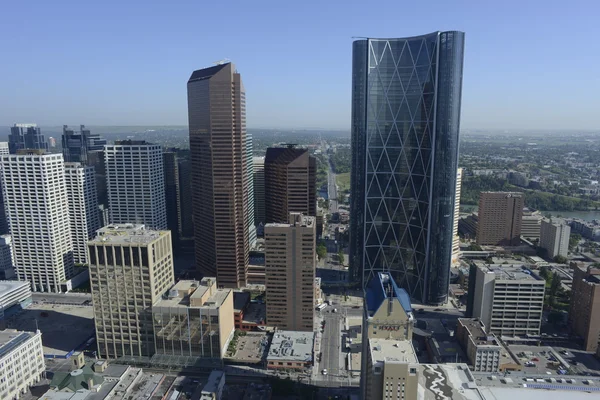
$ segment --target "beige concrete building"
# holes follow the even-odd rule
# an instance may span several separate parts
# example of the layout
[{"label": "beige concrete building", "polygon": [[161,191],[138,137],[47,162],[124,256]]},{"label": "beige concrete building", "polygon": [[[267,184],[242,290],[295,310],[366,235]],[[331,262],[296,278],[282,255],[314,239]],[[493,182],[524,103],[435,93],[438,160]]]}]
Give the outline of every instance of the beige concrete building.
[{"label": "beige concrete building", "polygon": [[519,245],[520,241],[523,208],[524,206],[524,198],[522,193],[514,192],[482,192],[480,196],[478,212],[477,239],[477,244],[482,245],[490,245],[513,246]]},{"label": "beige concrete building", "polygon": [[200,282],[191,280],[178,281],[169,291],[167,298],[162,298],[155,303],[152,308],[156,354],[176,356],[211,358],[219,359],[223,357],[234,332],[234,295],[232,289],[217,289],[217,283],[216,278],[205,277]]},{"label": "beige concrete building", "polygon": [[571,300],[569,314],[569,324],[572,332],[584,339],[584,350],[589,351],[600,351],[600,269],[573,267],[574,274],[571,295]]},{"label": "beige concrete building", "polygon": [[522,221],[521,226],[521,235],[526,238],[530,240],[535,240],[540,238],[541,222],[543,217],[539,211],[535,210],[531,210],[525,207],[523,211]]},{"label": "beige concrete building", "polygon": [[277,327],[284,330],[303,331],[313,331],[314,319],[314,290],[316,259],[316,225],[314,217],[305,216],[300,213],[289,213],[289,223],[274,223],[265,225],[265,255],[267,322],[269,326]]},{"label": "beige concrete building", "polygon": [[315,332],[282,331],[278,331],[274,333],[267,356],[267,368],[272,369],[304,370],[313,364],[313,353],[315,336]]},{"label": "beige concrete building", "polygon": [[152,306],[174,283],[173,263],[170,231],[146,230],[143,225],[124,224],[106,226],[98,231],[98,236],[88,244],[90,260],[90,278],[99,356],[103,358],[116,358],[122,356],[151,356],[155,350],[152,320]]},{"label": "beige concrete building", "polygon": [[541,278],[522,266],[496,264],[491,266],[480,262],[468,278],[474,282],[469,284],[470,291],[467,308],[467,316],[480,319],[487,331],[502,337],[509,337],[532,335],[540,335],[545,289],[545,280]]},{"label": "beige concrete building", "polygon": [[410,340],[376,339],[370,338],[368,343],[369,349],[367,353],[367,368],[365,376],[365,399],[400,400],[417,399],[419,380],[419,363],[414,349]]},{"label": "beige concrete building", "polygon": [[452,266],[458,266],[460,262],[459,260],[460,254],[460,242],[458,232],[458,227],[460,216],[460,202],[462,182],[462,177],[463,169],[458,167],[457,172],[455,195],[454,211],[453,224],[453,235],[452,258]]},{"label": "beige concrete building", "polygon": [[570,233],[571,229],[562,219],[555,220],[542,220],[541,225],[539,246],[544,249],[545,249],[549,258],[553,258],[559,255],[563,257],[567,257],[569,248]]},{"label": "beige concrete building", "polygon": [[45,362],[43,352],[41,333],[39,330],[35,332],[24,332],[10,329],[0,331],[0,399],[17,399],[25,395],[28,391],[29,387],[41,381],[45,370]]}]

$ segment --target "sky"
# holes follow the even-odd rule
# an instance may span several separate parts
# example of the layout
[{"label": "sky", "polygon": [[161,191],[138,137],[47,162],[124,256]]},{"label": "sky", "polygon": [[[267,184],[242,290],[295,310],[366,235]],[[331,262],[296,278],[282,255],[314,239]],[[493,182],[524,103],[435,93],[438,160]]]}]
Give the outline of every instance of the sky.
[{"label": "sky", "polygon": [[0,125],[8,126],[16,122],[35,122],[42,126],[79,125],[187,125],[186,83],[192,71],[226,58],[235,63],[246,88],[248,128],[297,128],[350,129],[351,87],[351,50],[353,37],[404,37],[445,30],[466,31],[461,128],[466,129],[600,129],[600,47],[596,31],[600,2],[540,0],[471,1],[451,0],[408,1],[400,0],[207,1],[110,0],[96,1],[36,0],[24,1],[3,1],[0,8]]}]

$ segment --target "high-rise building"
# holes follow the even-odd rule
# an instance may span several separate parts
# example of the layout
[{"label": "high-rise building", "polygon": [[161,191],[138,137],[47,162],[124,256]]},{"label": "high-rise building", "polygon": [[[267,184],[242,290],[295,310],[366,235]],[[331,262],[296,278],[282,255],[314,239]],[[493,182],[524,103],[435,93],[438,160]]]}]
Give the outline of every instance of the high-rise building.
[{"label": "high-rise building", "polygon": [[264,164],[265,196],[265,215],[266,223],[286,223],[290,212],[295,212],[310,216],[316,216],[316,158],[309,155],[308,150],[290,146],[282,148],[267,148]]},{"label": "high-rise building", "polygon": [[521,235],[526,238],[530,240],[540,240],[541,220],[544,218],[538,210],[530,210],[529,208],[525,207],[523,211],[521,226]]},{"label": "high-rise building", "polygon": [[191,182],[191,164],[189,158],[179,159],[179,177],[180,197],[181,225],[182,237],[186,239],[192,239],[193,242],[194,235],[193,212],[193,202]]},{"label": "high-rise building", "polygon": [[4,234],[0,236],[0,280],[10,280],[15,279],[16,276],[14,268],[14,260],[12,244],[12,238],[10,234]]},{"label": "high-rise building", "polygon": [[255,247],[257,236],[255,222],[254,180],[254,171],[252,137],[249,133],[246,136],[246,160],[244,174],[244,192],[247,193],[247,205],[245,215],[247,229],[248,233],[249,247],[251,248]]},{"label": "high-rise building", "polygon": [[460,202],[462,179],[462,175],[463,169],[458,167],[457,171],[456,184],[454,205],[453,234],[452,259],[452,265],[457,267],[460,263],[459,256],[460,258],[460,242],[458,232],[458,226],[460,218]]},{"label": "high-rise building", "polygon": [[94,168],[90,166],[85,166],[77,162],[65,163],[65,181],[68,198],[71,229],[71,234],[73,246],[73,256],[75,264],[89,264],[87,245],[88,241],[94,238],[97,230],[101,227],[96,188],[96,184]]},{"label": "high-rise building", "polygon": [[0,142],[0,155],[9,154],[10,154],[9,145],[9,143],[7,142]]},{"label": "high-rise building", "polygon": [[273,223],[265,225],[265,277],[266,285],[267,323],[282,330],[303,331],[313,331],[314,319],[314,290],[316,259],[316,225],[314,217],[304,216],[300,213],[290,213],[288,223]]},{"label": "high-rise building", "polygon": [[174,283],[174,273],[170,231],[146,230],[143,225],[124,224],[106,226],[98,231],[98,236],[88,243],[90,260],[90,279],[99,357],[104,358],[115,358],[123,356],[153,356],[155,348],[152,314],[152,307],[168,290]]},{"label": "high-rise building", "polygon": [[123,140],[125,141],[116,141],[114,145],[106,145],[104,149],[107,186],[111,223],[116,224],[124,224],[128,223],[143,224],[150,229],[162,230],[167,228],[167,218],[165,202],[165,192],[163,166],[163,152],[161,146],[141,141]]},{"label": "high-rise building", "polygon": [[351,220],[350,225],[350,268],[351,278],[362,283],[363,288],[378,271],[390,272],[399,286],[405,288],[411,297],[424,303],[439,304],[447,301],[449,284],[453,237],[453,222],[458,156],[464,41],[464,32],[450,31],[397,39],[372,39],[358,40],[353,43],[352,120]]},{"label": "high-rise building", "polygon": [[104,148],[101,150],[88,151],[87,155],[88,159],[88,165],[93,166],[95,171],[96,183],[97,196],[99,205],[101,205],[106,211],[108,208],[108,200],[107,185],[106,174],[105,155]]},{"label": "high-rise building", "polygon": [[61,292],[60,284],[72,277],[74,264],[67,190],[65,184],[65,170],[62,154],[43,154],[43,150],[35,150],[16,155],[1,155],[2,167],[3,195],[12,238],[15,269],[18,279],[31,281],[33,291]]},{"label": "high-rise building", "polygon": [[88,158],[87,156],[89,144],[89,137],[88,135],[90,131],[85,129],[83,125],[81,127],[81,131],[78,132],[71,129],[66,125],[63,125],[62,146],[63,155],[65,162],[77,162],[86,165],[88,164]]},{"label": "high-rise building", "polygon": [[230,62],[194,71],[188,81],[188,107],[193,203],[193,219],[196,227],[195,242],[196,268],[206,276],[216,276],[219,286],[236,288],[245,286],[249,253],[249,234],[247,224],[248,200],[247,169],[244,165],[248,162],[246,138],[245,93],[240,74]]},{"label": "high-rise building", "polygon": [[536,335],[540,334],[545,291],[545,280],[524,267],[507,265],[488,265],[482,263],[471,269],[469,276],[469,296],[467,308],[467,316],[480,319],[489,332],[493,333],[500,337],[505,336],[510,337],[519,336]]},{"label": "high-rise building", "polygon": [[16,154],[20,150],[48,150],[48,145],[39,127],[35,124],[14,124],[9,135],[9,148],[10,154]]},{"label": "high-rise building", "polygon": [[524,203],[524,198],[522,193],[514,192],[481,192],[479,201],[477,233],[477,244],[484,245],[517,246],[520,242],[522,218]]},{"label": "high-rise building", "polygon": [[254,196],[255,224],[256,226],[261,223],[265,224],[265,180],[264,169],[265,157],[253,157],[253,172]]},{"label": "high-rise building", "polygon": [[583,339],[584,344],[583,349],[586,351],[595,351],[599,348],[600,340],[600,269],[589,267],[585,269],[578,267],[573,268],[574,273],[571,294],[570,310],[568,315],[571,332]]},{"label": "high-rise building", "polygon": [[569,225],[564,222],[566,221],[559,219],[548,220],[542,220],[541,223],[539,246],[546,250],[548,257],[553,258],[557,256],[567,257],[569,248],[570,233],[571,229]]},{"label": "high-rise building", "polygon": [[39,382],[44,378],[45,364],[42,342],[42,333],[38,330],[35,332],[26,332],[9,329],[0,331],[0,398],[5,399],[18,399],[24,393],[28,392],[29,387],[33,386]]},{"label": "high-rise building", "polygon": [[167,227],[171,232],[173,243],[173,248],[178,248],[179,240],[182,234],[181,229],[182,222],[181,211],[181,199],[179,169],[178,157],[175,149],[171,149],[163,153],[164,169],[165,195],[165,199],[167,218]]}]

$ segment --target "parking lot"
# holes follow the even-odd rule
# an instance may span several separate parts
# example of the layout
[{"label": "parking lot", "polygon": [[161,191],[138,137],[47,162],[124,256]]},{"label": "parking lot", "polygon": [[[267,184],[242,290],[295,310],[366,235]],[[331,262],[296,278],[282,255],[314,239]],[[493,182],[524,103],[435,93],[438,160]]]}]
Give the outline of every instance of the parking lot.
[{"label": "parking lot", "polygon": [[600,363],[592,354],[577,350],[568,349],[563,347],[538,346],[516,345],[509,345],[509,348],[524,366],[523,373],[527,374],[538,375],[550,374],[589,375],[600,374]]},{"label": "parking lot", "polygon": [[239,336],[237,346],[237,350],[235,354],[232,358],[240,362],[251,364],[260,363],[266,356],[266,352],[268,348],[268,338],[266,333],[261,333],[249,332],[243,336]]}]

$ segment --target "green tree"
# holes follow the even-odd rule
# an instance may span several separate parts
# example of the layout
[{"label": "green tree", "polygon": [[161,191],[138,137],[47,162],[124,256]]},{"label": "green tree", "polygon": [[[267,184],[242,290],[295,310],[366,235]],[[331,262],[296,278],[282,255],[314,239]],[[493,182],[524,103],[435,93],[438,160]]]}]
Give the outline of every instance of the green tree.
[{"label": "green tree", "polygon": [[344,265],[345,259],[344,253],[342,249],[341,248],[338,252],[337,256],[339,264],[342,265]]},{"label": "green tree", "polygon": [[317,246],[316,251],[317,255],[319,258],[321,260],[326,257],[327,253],[327,247],[326,247],[324,242],[322,240]]},{"label": "green tree", "polygon": [[580,234],[574,233],[576,234],[571,234],[569,240],[569,248],[570,250],[576,247],[582,238]]},{"label": "green tree", "polygon": [[553,260],[554,260],[554,262],[562,264],[566,264],[567,263],[567,259],[564,256],[560,255],[556,255]]}]

